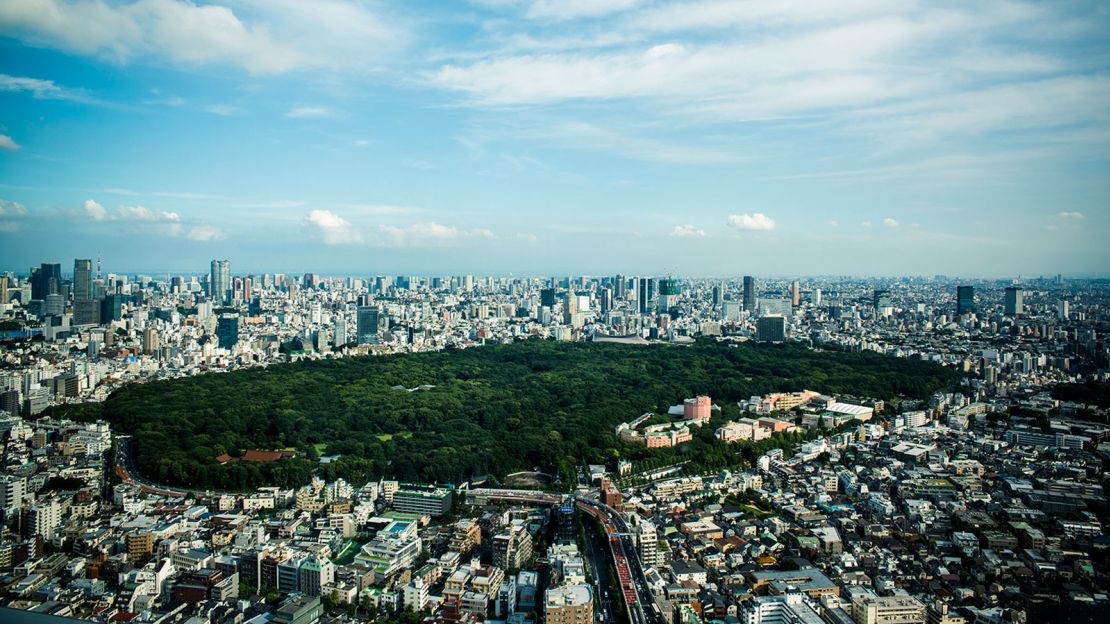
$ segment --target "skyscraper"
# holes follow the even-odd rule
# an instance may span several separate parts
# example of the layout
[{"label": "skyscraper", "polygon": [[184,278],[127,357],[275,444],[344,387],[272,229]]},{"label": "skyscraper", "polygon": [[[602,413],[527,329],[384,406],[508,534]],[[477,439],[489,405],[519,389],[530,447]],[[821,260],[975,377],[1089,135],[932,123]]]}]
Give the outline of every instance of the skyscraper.
[{"label": "skyscraper", "polygon": [[783,342],[785,339],[785,325],[786,319],[781,315],[771,315],[759,317],[757,324],[757,340],[763,342]]},{"label": "skyscraper", "polygon": [[976,307],[974,301],[974,287],[970,286],[958,286],[957,291],[957,307],[956,312],[957,316],[976,312]]},{"label": "skyscraper", "polygon": [[379,322],[379,312],[377,306],[359,306],[357,309],[357,343],[361,345],[364,344],[377,344],[378,340]]},{"label": "skyscraper", "polygon": [[217,334],[218,344],[220,348],[231,350],[238,341],[239,316],[235,314],[223,314],[218,317]]},{"label": "skyscraper", "polygon": [[1006,287],[1004,295],[1004,302],[1005,314],[1009,316],[1019,316],[1024,313],[1023,304],[1023,290],[1018,287]]},{"label": "skyscraper", "polygon": [[74,301],[85,301],[93,299],[93,282],[92,263],[91,259],[75,259],[74,264],[73,295]]},{"label": "skyscraper", "polygon": [[335,347],[341,347],[347,343],[347,321],[341,316],[336,318],[334,325],[334,330],[333,343]]},{"label": "skyscraper", "polygon": [[650,278],[639,278],[638,283],[637,295],[638,297],[638,310],[641,314],[645,314],[648,311],[650,296],[649,290]]},{"label": "skyscraper", "polygon": [[545,306],[551,308],[555,307],[556,296],[556,292],[554,288],[546,288],[540,290],[540,302],[541,306]]},{"label": "skyscraper", "polygon": [[230,260],[212,260],[211,264],[209,282],[209,297],[220,304],[224,304],[228,302],[230,297],[231,284],[230,271]]},{"label": "skyscraper", "polygon": [[757,303],[755,278],[751,276],[744,276],[743,281],[743,306],[745,310],[752,311],[756,310]]},{"label": "skyscraper", "polygon": [[792,282],[791,286],[792,306],[796,307],[800,306],[801,299],[800,298],[800,283],[796,280]]},{"label": "skyscraper", "polygon": [[45,300],[46,296],[50,294],[58,294],[60,290],[61,280],[61,275],[60,264],[55,264],[43,263],[39,268],[32,269],[31,282],[32,288],[31,299]]}]

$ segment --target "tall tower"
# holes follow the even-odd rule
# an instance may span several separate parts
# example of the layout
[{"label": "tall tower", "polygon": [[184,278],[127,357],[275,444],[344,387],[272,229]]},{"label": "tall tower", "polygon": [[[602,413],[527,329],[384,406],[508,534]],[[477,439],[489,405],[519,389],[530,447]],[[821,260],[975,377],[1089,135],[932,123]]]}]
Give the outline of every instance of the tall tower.
[{"label": "tall tower", "polygon": [[1018,287],[1006,287],[1004,295],[1004,302],[1005,314],[1009,316],[1019,316],[1024,313],[1023,304],[1023,297],[1024,293],[1022,289]]},{"label": "tall tower", "polygon": [[957,316],[976,312],[976,307],[974,301],[974,286],[957,286],[957,307],[956,312]]},{"label": "tall tower", "polygon": [[792,306],[796,307],[800,306],[801,301],[800,294],[800,286],[799,281],[796,280],[791,283]]},{"label": "tall tower", "polygon": [[221,304],[226,303],[229,299],[229,293],[231,289],[230,266],[230,260],[212,260],[210,270],[210,288],[209,297]]},{"label": "tall tower", "polygon": [[757,306],[756,289],[756,285],[755,278],[751,276],[744,276],[743,281],[743,306],[745,310],[751,311],[755,311]]},{"label": "tall tower", "polygon": [[379,311],[377,306],[358,306],[356,315],[357,327],[357,340],[358,344],[378,344],[379,320]]},{"label": "tall tower", "polygon": [[91,259],[75,259],[74,264],[73,297],[73,301],[86,301],[93,298],[93,286],[92,263]]}]

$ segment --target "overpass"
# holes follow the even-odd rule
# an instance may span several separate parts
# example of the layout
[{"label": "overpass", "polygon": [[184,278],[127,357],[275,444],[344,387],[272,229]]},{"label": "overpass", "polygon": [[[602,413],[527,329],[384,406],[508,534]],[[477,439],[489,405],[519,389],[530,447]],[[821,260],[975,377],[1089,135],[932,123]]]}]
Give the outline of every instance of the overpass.
[{"label": "overpass", "polygon": [[512,503],[527,503],[541,505],[556,505],[561,503],[566,499],[566,495],[557,494],[535,490],[494,489],[490,488],[467,489],[466,494],[468,504],[481,506],[489,502],[500,501]]}]

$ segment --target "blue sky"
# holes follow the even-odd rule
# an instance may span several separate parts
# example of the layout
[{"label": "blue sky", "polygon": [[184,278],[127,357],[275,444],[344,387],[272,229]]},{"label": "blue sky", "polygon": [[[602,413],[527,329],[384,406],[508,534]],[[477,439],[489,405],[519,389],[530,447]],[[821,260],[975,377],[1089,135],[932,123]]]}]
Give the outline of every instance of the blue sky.
[{"label": "blue sky", "polygon": [[1110,257],[1110,8],[1104,2],[901,2],[889,0],[802,1],[505,0],[373,2],[346,1],[9,0],[0,4],[0,270],[24,271],[33,263],[102,255],[106,271],[203,271],[211,258],[230,258],[234,270],[338,273],[552,273],[958,275],[1106,274]]}]

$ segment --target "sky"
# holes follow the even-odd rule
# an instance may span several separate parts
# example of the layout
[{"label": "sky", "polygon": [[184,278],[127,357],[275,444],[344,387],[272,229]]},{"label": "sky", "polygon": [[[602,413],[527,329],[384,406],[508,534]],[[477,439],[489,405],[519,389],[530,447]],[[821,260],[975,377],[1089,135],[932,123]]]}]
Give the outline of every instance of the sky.
[{"label": "sky", "polygon": [[437,1],[271,0],[7,0],[0,3],[0,271],[26,272],[31,265],[101,256],[105,272],[204,272],[212,258],[230,258],[234,273],[413,274],[948,275],[989,277],[1110,274],[1110,5],[1104,2],[808,0],[503,0]]}]

